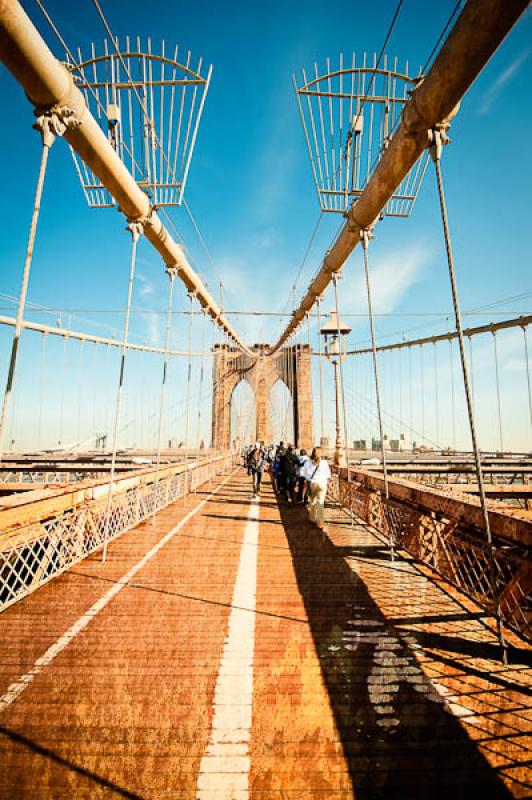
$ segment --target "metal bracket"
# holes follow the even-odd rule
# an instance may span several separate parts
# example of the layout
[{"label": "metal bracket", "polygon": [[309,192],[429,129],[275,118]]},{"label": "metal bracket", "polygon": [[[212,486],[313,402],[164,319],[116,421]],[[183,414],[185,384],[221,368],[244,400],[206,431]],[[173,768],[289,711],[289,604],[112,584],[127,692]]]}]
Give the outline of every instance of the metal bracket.
[{"label": "metal bracket", "polygon": [[126,228],[132,235],[133,242],[137,242],[140,237],[144,232],[144,223],[143,219],[139,219],[135,220],[133,219],[128,221]]},{"label": "metal bracket", "polygon": [[434,162],[439,161],[441,158],[443,146],[449,144],[451,140],[448,136],[447,132],[450,126],[449,123],[441,123],[428,131],[428,137],[430,154]]},{"label": "metal bracket", "polygon": [[179,267],[176,265],[165,265],[165,270],[170,280],[171,281],[172,281],[178,276],[179,272]]},{"label": "metal bracket", "polygon": [[363,249],[367,250],[370,240],[376,238],[372,228],[365,228],[360,231],[360,236]]},{"label": "metal bracket", "polygon": [[50,148],[57,137],[63,136],[68,129],[74,129],[82,124],[80,119],[75,116],[75,112],[70,108],[66,106],[53,106],[47,109],[36,109],[37,120],[32,127],[41,133],[43,146]]}]

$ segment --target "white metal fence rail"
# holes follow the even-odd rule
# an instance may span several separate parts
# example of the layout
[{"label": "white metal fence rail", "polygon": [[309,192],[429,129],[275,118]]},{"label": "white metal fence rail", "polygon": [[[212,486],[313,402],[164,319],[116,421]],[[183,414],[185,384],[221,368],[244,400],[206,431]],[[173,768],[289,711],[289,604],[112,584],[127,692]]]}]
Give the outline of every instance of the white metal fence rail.
[{"label": "white metal fence rail", "polygon": [[234,464],[234,455],[230,453],[195,464],[190,464],[187,470],[158,480],[154,474],[154,480],[113,495],[108,518],[106,496],[38,522],[0,534],[0,612],[32,592],[103,546],[105,542],[114,539],[219,474],[228,471]]}]

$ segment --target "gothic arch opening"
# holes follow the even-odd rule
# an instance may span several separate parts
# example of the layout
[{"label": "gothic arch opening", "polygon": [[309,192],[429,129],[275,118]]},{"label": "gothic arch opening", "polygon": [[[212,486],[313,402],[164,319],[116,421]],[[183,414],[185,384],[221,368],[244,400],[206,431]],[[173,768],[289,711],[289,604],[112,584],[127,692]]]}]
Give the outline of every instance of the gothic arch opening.
[{"label": "gothic arch opening", "polygon": [[252,388],[247,379],[241,378],[235,386],[231,394],[230,413],[230,442],[233,447],[240,448],[254,440],[256,436],[256,409],[255,396]]},{"label": "gothic arch opening", "polygon": [[280,377],[273,384],[270,395],[270,425],[273,442],[277,443],[280,441],[287,443],[294,443],[293,399],[290,390],[284,381]]}]

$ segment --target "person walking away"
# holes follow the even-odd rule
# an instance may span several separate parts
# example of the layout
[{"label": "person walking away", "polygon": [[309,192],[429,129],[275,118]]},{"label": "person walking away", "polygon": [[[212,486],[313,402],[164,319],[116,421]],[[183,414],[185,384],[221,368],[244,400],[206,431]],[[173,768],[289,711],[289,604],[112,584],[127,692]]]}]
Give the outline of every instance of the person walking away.
[{"label": "person walking away", "polygon": [[285,457],[285,480],[286,496],[289,503],[294,501],[295,497],[295,488],[297,477],[297,469],[299,465],[299,460],[291,444],[289,445]]},{"label": "person walking away", "polygon": [[278,489],[280,494],[287,500],[287,452],[284,448],[283,442],[281,442],[277,450],[277,458],[279,463],[278,478]]},{"label": "person walking away", "polygon": [[320,530],[324,531],[324,508],[327,491],[327,485],[331,475],[330,467],[325,458],[323,458],[321,448],[315,447],[312,452],[310,460],[306,466],[306,478],[309,484],[309,515],[310,519]]},{"label": "person walking away", "polygon": [[305,476],[306,465],[309,460],[309,457],[305,449],[301,449],[298,460],[297,475],[297,502],[307,504],[308,502],[308,485]]},{"label": "person walking away", "polygon": [[264,452],[258,443],[257,443],[251,454],[250,461],[251,471],[253,482],[253,492],[254,498],[258,498],[260,494],[260,489],[263,473],[266,467],[266,461]]}]

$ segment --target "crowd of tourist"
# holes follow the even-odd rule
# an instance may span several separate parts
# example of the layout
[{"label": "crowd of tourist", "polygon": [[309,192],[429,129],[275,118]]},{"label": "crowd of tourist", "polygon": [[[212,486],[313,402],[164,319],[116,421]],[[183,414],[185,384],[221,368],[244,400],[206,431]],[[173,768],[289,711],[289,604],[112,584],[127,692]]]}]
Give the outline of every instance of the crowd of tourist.
[{"label": "crowd of tourist", "polygon": [[261,442],[255,442],[244,448],[242,454],[248,473],[252,478],[254,499],[259,496],[264,472],[270,471],[274,488],[280,499],[289,504],[301,504],[309,507],[310,520],[323,530],[324,520],[324,508],[328,481],[331,475],[330,467],[320,448],[316,446],[309,456],[304,448],[298,450],[289,443],[286,447],[282,441],[276,446],[272,445],[266,446]]}]

